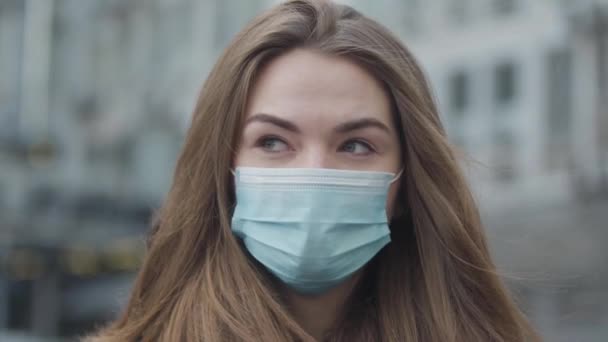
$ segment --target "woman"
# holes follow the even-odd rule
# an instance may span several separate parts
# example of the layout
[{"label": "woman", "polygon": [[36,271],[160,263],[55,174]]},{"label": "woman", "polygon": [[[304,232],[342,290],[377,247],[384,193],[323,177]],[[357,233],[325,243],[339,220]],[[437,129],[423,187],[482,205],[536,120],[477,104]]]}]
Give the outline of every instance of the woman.
[{"label": "woman", "polygon": [[163,207],[127,307],[123,316],[96,336],[102,341],[534,341],[538,339],[500,281],[489,254],[476,206],[448,142],[423,73],[408,50],[388,30],[350,8],[327,1],[285,1],[257,18],[236,37],[213,69],[202,90],[175,173],[173,186]]}]

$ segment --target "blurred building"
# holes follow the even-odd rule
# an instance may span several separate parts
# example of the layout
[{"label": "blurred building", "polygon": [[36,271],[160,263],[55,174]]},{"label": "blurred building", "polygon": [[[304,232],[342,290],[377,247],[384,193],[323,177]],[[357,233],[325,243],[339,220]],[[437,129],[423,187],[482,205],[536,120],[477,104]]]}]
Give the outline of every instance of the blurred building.
[{"label": "blurred building", "polygon": [[139,261],[150,216],[169,188],[173,168],[198,88],[216,54],[213,22],[213,3],[196,1],[87,1],[71,0],[41,1],[3,0],[0,4],[0,74],[7,76],[0,78],[0,221],[2,269],[0,280],[0,329],[4,328],[29,331],[41,335],[70,335],[114,315],[124,302],[133,272]]},{"label": "blurred building", "polygon": [[[230,0],[224,1],[168,0],[0,0],[0,230],[0,329],[28,331],[40,335],[72,335],[115,315],[127,297],[133,273],[139,261],[150,217],[170,186],[172,172],[199,88],[222,48],[247,20],[277,0]],[[600,243],[607,241],[606,201],[596,200],[608,192],[607,54],[608,5],[596,5],[607,1],[437,0],[343,1],[378,19],[404,39],[429,74],[450,139],[472,160],[463,163],[476,191],[500,264],[515,271],[547,270],[548,274],[585,276],[601,268],[607,257]],[[563,313],[585,309],[584,315],[574,314],[589,334],[600,334],[603,322],[608,327],[608,277],[604,269],[593,283],[562,282],[557,290],[517,288],[537,323],[545,330],[558,329]],[[547,245],[545,239],[558,233],[560,238]],[[576,206],[580,198],[593,205]],[[563,283],[575,290],[562,291]]]},{"label": "blurred building", "polygon": [[573,196],[573,192],[593,193],[600,190],[602,181],[600,160],[607,145],[598,138],[605,129],[604,113],[595,106],[605,96],[598,88],[599,69],[608,59],[595,60],[597,42],[593,32],[581,33],[573,19],[574,13],[592,16],[591,0],[587,5],[590,13],[585,13],[584,2],[501,0],[471,0],[449,1],[389,0],[371,2],[349,1],[396,31],[405,41],[426,70],[436,93],[444,123],[454,144],[482,165],[466,165],[487,209],[504,210],[505,206],[516,207],[534,200],[545,204],[549,196],[556,201]]}]

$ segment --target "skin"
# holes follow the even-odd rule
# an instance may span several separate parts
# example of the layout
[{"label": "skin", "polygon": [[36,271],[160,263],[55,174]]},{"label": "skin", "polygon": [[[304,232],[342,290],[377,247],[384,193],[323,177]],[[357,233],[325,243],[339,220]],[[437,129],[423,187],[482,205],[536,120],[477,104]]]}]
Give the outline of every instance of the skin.
[{"label": "skin", "polygon": [[[261,72],[253,87],[246,111],[246,120],[240,139],[234,164],[238,166],[284,168],[323,168],[391,172],[396,174],[402,168],[398,134],[393,122],[389,97],[379,82],[363,68],[343,57],[330,56],[314,51],[303,49],[295,49],[271,61]],[[295,318],[304,329],[319,340],[331,326],[352,289],[361,275],[361,269],[345,282],[323,294],[314,296],[304,296],[285,287],[287,304]],[[391,217],[400,180],[391,185],[387,202],[387,216]]]}]

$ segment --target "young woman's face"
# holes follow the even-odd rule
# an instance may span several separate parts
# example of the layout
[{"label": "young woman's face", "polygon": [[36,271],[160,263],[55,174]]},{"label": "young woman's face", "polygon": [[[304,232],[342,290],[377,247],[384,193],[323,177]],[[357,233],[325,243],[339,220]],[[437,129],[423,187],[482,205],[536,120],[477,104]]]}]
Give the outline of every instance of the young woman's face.
[{"label": "young woman's face", "polygon": [[[246,117],[234,166],[285,168],[322,168],[389,172],[396,173],[401,169],[400,146],[397,132],[393,122],[390,101],[381,84],[362,68],[342,57],[327,56],[310,50],[296,49],[271,61],[262,71],[253,87],[246,111]],[[390,218],[399,183],[399,180],[391,185],[387,207]]]}]

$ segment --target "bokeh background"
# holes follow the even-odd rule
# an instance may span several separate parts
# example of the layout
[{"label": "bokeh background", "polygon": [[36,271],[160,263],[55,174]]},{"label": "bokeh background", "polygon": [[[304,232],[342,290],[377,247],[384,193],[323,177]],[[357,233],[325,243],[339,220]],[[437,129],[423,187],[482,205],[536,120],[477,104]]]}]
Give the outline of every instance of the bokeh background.
[{"label": "bokeh background", "polygon": [[[117,315],[124,303],[144,250],[150,219],[169,188],[174,166],[200,86],[222,49],[249,19],[278,1],[259,0],[0,0],[0,341],[69,341]],[[608,0],[354,0],[345,2],[380,21],[401,37],[419,60],[431,80],[444,122],[477,196],[497,264],[523,309],[548,341],[608,341]]]}]

